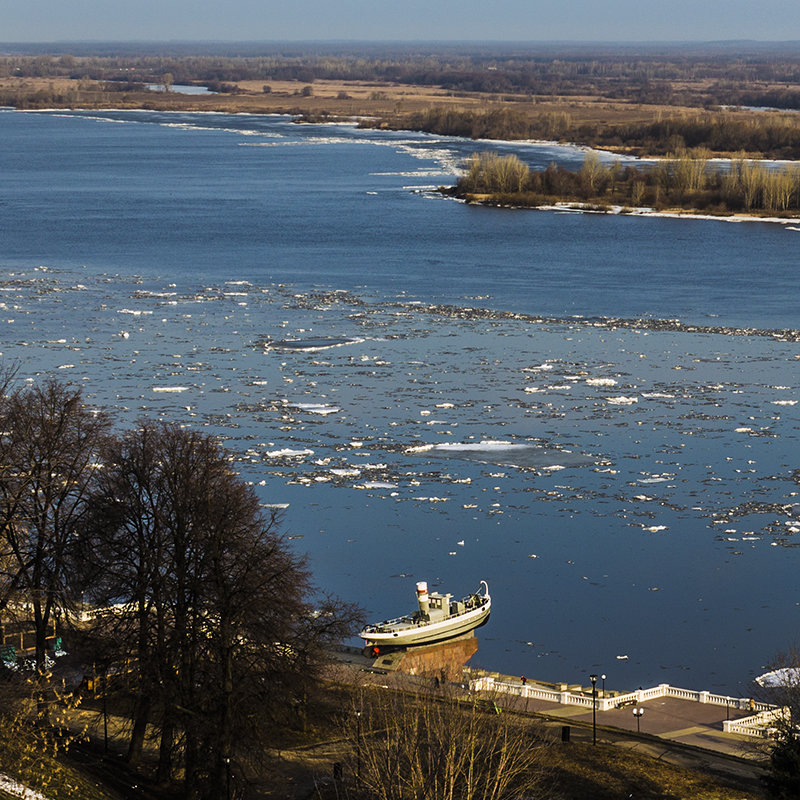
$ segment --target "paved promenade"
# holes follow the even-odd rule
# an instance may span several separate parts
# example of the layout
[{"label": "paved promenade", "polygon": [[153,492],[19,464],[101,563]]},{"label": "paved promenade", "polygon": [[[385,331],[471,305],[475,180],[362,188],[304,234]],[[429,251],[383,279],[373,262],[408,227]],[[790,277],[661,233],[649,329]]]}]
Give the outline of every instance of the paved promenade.
[{"label": "paved promenade", "polygon": [[[636,704],[645,711],[638,720],[641,733],[742,758],[761,760],[764,756],[764,742],[753,738],[723,732],[723,720],[747,717],[751,713],[732,708],[672,698],[657,698]],[[512,696],[502,696],[503,705],[518,711],[542,714],[561,721],[566,725],[577,723],[592,728],[592,709]],[[606,737],[606,728],[612,728],[622,731],[637,732],[637,719],[632,713],[634,705],[623,708],[606,711],[596,710],[596,720],[599,740]]]}]

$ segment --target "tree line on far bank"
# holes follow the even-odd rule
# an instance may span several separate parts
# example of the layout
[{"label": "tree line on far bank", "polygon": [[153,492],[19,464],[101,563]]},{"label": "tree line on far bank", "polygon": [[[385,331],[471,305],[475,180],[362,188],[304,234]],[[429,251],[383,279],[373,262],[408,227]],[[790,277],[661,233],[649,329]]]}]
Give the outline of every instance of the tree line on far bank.
[{"label": "tree line on far bank", "polygon": [[170,43],[168,47],[143,43],[109,45],[84,43],[66,53],[54,46],[48,53],[41,45],[8,47],[0,60],[0,75],[24,78],[89,77],[96,81],[123,81],[154,82],[157,75],[170,71],[179,83],[291,80],[312,84],[316,79],[441,87],[457,95],[476,92],[527,97],[584,97],[589,95],[635,103],[699,107],[726,105],[800,107],[800,60],[794,47],[777,44],[767,47],[745,43],[700,47],[684,45],[650,47],[544,44],[523,48],[486,45],[424,47],[360,45],[271,46],[266,44],[232,48],[219,44]]},{"label": "tree line on far bank", "polygon": [[467,198],[478,196],[487,202],[534,207],[558,201],[579,202],[595,206],[600,210],[615,205],[626,207],[678,208],[716,213],[749,212],[793,216],[800,210],[800,165],[768,166],[748,159],[742,155],[730,161],[730,168],[724,170],[712,164],[709,150],[695,149],[676,152],[657,164],[638,167],[623,165],[617,160],[604,165],[596,152],[588,152],[580,169],[572,170],[551,163],[545,170],[532,170],[515,155],[503,156],[486,152],[473,155],[468,162],[466,172],[451,191],[457,196]]},{"label": "tree line on far bank", "polygon": [[513,140],[537,139],[570,142],[642,156],[661,156],[683,149],[705,148],[716,153],[735,153],[743,151],[753,158],[800,160],[800,126],[796,115],[775,113],[745,114],[735,111],[718,111],[667,116],[652,121],[624,123],[577,123],[567,111],[536,111],[535,105],[523,109],[518,102],[512,107],[497,107],[479,110],[437,106],[417,112],[386,115],[360,121],[362,127],[385,127],[476,139]]},{"label": "tree line on far bank", "polygon": [[[357,608],[330,598],[315,598],[306,563],[287,546],[274,512],[264,511],[252,489],[233,470],[231,457],[214,438],[177,425],[143,420],[127,432],[115,433],[106,412],[85,406],[80,391],[52,379],[24,388],[14,388],[14,376],[6,372],[0,388],[0,623],[21,622],[35,630],[35,653],[31,673],[0,669],[0,730],[20,730],[19,715],[27,715],[41,748],[41,731],[56,727],[61,694],[48,639],[55,619],[68,650],[77,651],[118,698],[127,699],[130,721],[128,761],[138,765],[146,737],[158,736],[158,779],[165,782],[180,776],[185,797],[199,800],[225,798],[231,766],[256,761],[280,729],[301,725],[308,698],[322,663],[325,645],[343,639],[360,620]],[[32,683],[34,705],[8,701],[17,690],[17,701]]]}]

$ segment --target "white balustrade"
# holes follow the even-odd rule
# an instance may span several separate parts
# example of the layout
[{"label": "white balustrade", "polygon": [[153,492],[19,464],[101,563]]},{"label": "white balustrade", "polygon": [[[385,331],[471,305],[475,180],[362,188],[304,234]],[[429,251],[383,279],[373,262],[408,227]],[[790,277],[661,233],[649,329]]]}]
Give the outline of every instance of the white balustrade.
[{"label": "white balustrade", "polygon": [[470,681],[470,689],[474,691],[492,691],[554,703],[579,706],[591,709],[594,701],[598,711],[606,711],[663,697],[669,697],[707,704],[726,706],[741,710],[748,709],[758,712],[744,719],[723,721],[723,731],[762,738],[768,737],[774,730],[771,723],[784,719],[786,710],[766,703],[756,702],[749,698],[738,698],[685,689],[664,684],[610,697],[592,696],[591,692],[557,691],[534,685],[500,681],[490,676],[484,676]]}]

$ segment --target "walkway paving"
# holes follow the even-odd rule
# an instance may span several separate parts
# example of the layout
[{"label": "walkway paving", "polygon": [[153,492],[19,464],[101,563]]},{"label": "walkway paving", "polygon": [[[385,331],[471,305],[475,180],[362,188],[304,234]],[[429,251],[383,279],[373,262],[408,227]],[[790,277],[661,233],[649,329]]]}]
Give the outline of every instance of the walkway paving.
[{"label": "walkway paving", "polygon": [[[645,713],[638,719],[641,733],[742,758],[760,760],[764,759],[764,743],[760,740],[723,732],[723,723],[727,718],[734,719],[745,717],[747,713],[731,708],[672,698],[657,698],[637,704]],[[592,726],[592,709],[511,696],[502,696],[503,704],[517,711],[532,712],[563,720],[565,724],[578,722],[588,726]],[[597,710],[596,717],[599,738],[604,737],[604,729],[609,728],[637,733],[637,720],[633,713],[633,705],[625,708],[606,711]]]}]

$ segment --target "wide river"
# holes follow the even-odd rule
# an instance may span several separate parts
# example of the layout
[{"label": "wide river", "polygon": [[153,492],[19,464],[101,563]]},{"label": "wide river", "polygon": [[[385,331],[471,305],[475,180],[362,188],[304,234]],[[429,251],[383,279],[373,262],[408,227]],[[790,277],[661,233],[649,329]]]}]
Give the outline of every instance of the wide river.
[{"label": "wide river", "polygon": [[606,673],[609,689],[661,683],[747,696],[750,681],[776,653],[796,641],[800,611],[799,347],[790,330],[800,328],[797,226],[474,208],[435,196],[426,189],[453,182],[460,163],[477,149],[513,152],[533,165],[582,163],[582,150],[554,145],[478,143],[425,135],[357,130],[349,125],[301,126],[277,116],[127,112],[22,112],[0,111],[0,350],[30,380],[52,374],[82,387],[87,401],[111,409],[121,429],[143,415],[179,421],[222,437],[265,504],[281,506],[284,532],[309,561],[319,588],[363,605],[372,620],[411,610],[416,579],[461,596],[488,580],[495,607],[472,664],[537,679],[585,683],[588,672]]}]

